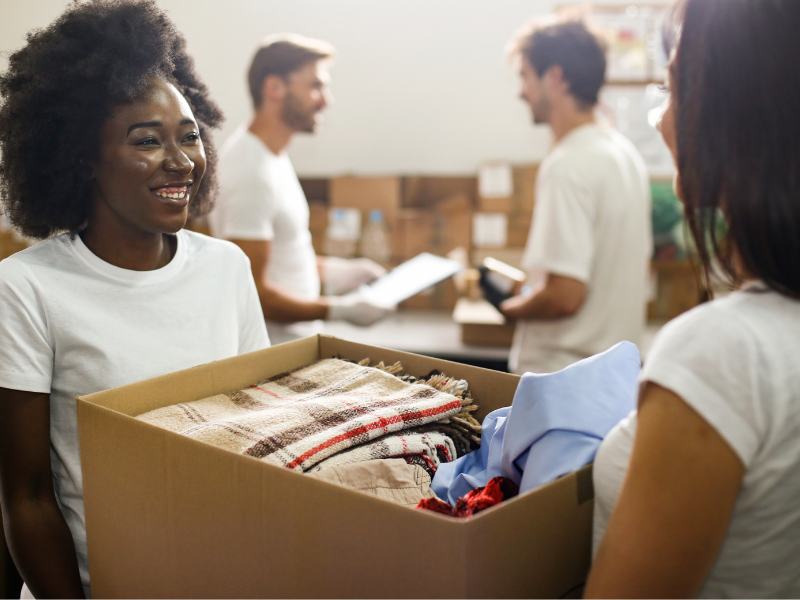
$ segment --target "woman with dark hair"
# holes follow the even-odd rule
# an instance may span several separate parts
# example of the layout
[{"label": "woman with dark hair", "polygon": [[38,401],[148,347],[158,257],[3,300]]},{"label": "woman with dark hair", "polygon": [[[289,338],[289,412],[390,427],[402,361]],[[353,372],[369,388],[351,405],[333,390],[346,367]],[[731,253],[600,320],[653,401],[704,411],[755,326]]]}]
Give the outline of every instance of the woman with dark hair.
[{"label": "woman with dark hair", "polygon": [[46,240],[0,263],[0,497],[5,531],[11,553],[30,593],[37,597],[80,597],[89,592],[83,492],[78,446],[75,397],[269,346],[265,325],[246,256],[234,245],[182,230],[188,216],[208,212],[214,188],[214,152],[207,129],[220,124],[223,117],[197,76],[181,35],[152,0],[94,0],[71,7],[50,26],[29,35],[27,45],[11,56],[9,70],[0,77],[0,194],[6,216],[23,235]]},{"label": "woman with dark hair", "polygon": [[[796,0],[689,0],[681,5],[680,37],[670,67],[671,96],[659,128],[677,162],[676,184],[707,278],[713,262],[731,277],[735,289],[729,296],[707,303],[669,323],[659,334],[643,368],[638,412],[619,424],[604,441],[595,460],[595,558],[585,594],[590,597],[800,597],[800,263],[800,64],[796,39],[800,28],[800,3]],[[726,234],[717,240],[717,218],[725,219]]]}]

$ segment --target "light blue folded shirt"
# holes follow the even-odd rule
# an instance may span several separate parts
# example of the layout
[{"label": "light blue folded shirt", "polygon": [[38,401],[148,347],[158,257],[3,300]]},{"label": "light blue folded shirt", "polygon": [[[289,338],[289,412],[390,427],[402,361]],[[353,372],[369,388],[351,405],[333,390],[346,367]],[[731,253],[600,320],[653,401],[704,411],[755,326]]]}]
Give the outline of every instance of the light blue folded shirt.
[{"label": "light blue folded shirt", "polygon": [[476,488],[484,486],[495,476],[503,476],[520,485],[520,493],[532,490],[584,466],[592,461],[600,444],[609,431],[634,409],[641,366],[638,348],[630,342],[622,342],[602,353],[579,361],[556,373],[542,374],[527,373],[522,376],[511,406],[493,411],[484,418],[480,449],[451,462],[440,464],[430,486],[436,495],[454,505],[456,500]]}]

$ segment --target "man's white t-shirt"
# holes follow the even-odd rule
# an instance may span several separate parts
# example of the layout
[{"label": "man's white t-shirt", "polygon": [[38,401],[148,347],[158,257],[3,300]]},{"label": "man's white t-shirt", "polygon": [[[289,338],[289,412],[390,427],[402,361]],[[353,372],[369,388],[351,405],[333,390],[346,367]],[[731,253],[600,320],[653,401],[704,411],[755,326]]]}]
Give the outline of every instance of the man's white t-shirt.
[{"label": "man's white t-shirt", "polygon": [[233,244],[183,230],[177,234],[177,251],[168,265],[154,271],[135,271],[118,268],[94,255],[79,238],[62,235],[40,243],[0,262],[0,388],[50,394],[51,461],[56,495],[74,540],[83,584],[89,585],[82,481],[79,454],[75,395],[89,394],[270,346],[247,256]]},{"label": "man's white t-shirt", "polygon": [[575,315],[560,320],[518,320],[510,357],[510,367],[515,373],[556,371],[580,359],[606,350],[620,341],[638,343],[645,324],[649,262],[652,253],[651,206],[648,174],[644,162],[630,141],[613,129],[595,124],[577,127],[561,140],[541,164],[537,180],[533,220],[522,264],[533,292],[543,287],[547,273],[574,278],[586,284],[587,294],[584,303]]},{"label": "man's white t-shirt", "polygon": [[[740,458],[746,470],[728,530],[720,552],[699,596],[711,598],[800,598],[800,359],[800,303],[759,284],[696,308],[667,324],[658,334],[641,373],[641,381],[651,381],[675,393],[710,424]],[[636,412],[610,432],[600,447],[594,463],[595,501],[593,546],[597,550],[620,491],[628,465],[636,429]]]},{"label": "man's white t-shirt", "polygon": [[[216,238],[237,239],[272,242],[266,276],[269,282],[306,300],[317,300],[320,295],[320,280],[309,227],[309,211],[308,204],[290,160],[286,152],[276,155],[255,135],[242,125],[232,135],[223,146],[218,170],[220,189],[216,207],[209,216],[211,231]],[[266,321],[272,343],[280,343],[316,334],[323,330],[321,321],[284,324]]]}]

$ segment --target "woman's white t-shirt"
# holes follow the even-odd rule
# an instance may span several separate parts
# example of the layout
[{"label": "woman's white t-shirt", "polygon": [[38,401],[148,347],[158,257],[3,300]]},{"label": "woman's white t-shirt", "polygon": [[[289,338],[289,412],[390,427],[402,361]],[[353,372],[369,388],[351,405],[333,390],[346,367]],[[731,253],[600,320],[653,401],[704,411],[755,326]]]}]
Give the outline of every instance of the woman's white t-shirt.
[{"label": "woman's white t-shirt", "polygon": [[[677,394],[712,426],[738,455],[745,468],[742,486],[723,546],[699,597],[726,598],[800,597],[800,303],[757,284],[699,307],[670,322],[657,336],[641,374],[642,381],[651,381]],[[607,435],[596,456],[594,469],[595,495],[594,548],[596,552],[624,480],[635,434],[636,416],[634,412]]]},{"label": "woman's white t-shirt", "polygon": [[177,234],[177,251],[168,265],[154,271],[133,271],[115,267],[93,254],[79,238],[62,235],[40,243],[0,262],[0,388],[50,394],[51,461],[56,495],[74,541],[84,586],[89,584],[82,482],[78,444],[75,396],[96,392],[270,346],[247,256],[236,245],[183,230]]}]

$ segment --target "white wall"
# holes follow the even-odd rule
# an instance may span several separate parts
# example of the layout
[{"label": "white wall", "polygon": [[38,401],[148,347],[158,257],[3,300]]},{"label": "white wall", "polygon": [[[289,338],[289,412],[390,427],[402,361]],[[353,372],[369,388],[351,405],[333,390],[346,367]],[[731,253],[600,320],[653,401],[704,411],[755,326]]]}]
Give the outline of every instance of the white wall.
[{"label": "white wall", "polygon": [[[395,173],[471,173],[484,160],[537,161],[545,155],[551,139],[545,128],[531,126],[528,111],[517,98],[517,78],[505,61],[504,47],[515,30],[532,16],[549,12],[555,0],[158,0],[183,32],[201,74],[228,119],[217,138],[218,144],[251,112],[245,81],[246,69],[255,47],[265,35],[286,30],[329,41],[337,48],[337,59],[332,69],[334,101],[318,134],[298,137],[289,150],[299,174],[307,175]],[[49,24],[67,4],[69,0],[0,0],[0,53],[5,54],[23,45],[26,31]],[[6,68],[6,57],[1,56],[0,68]]]}]

